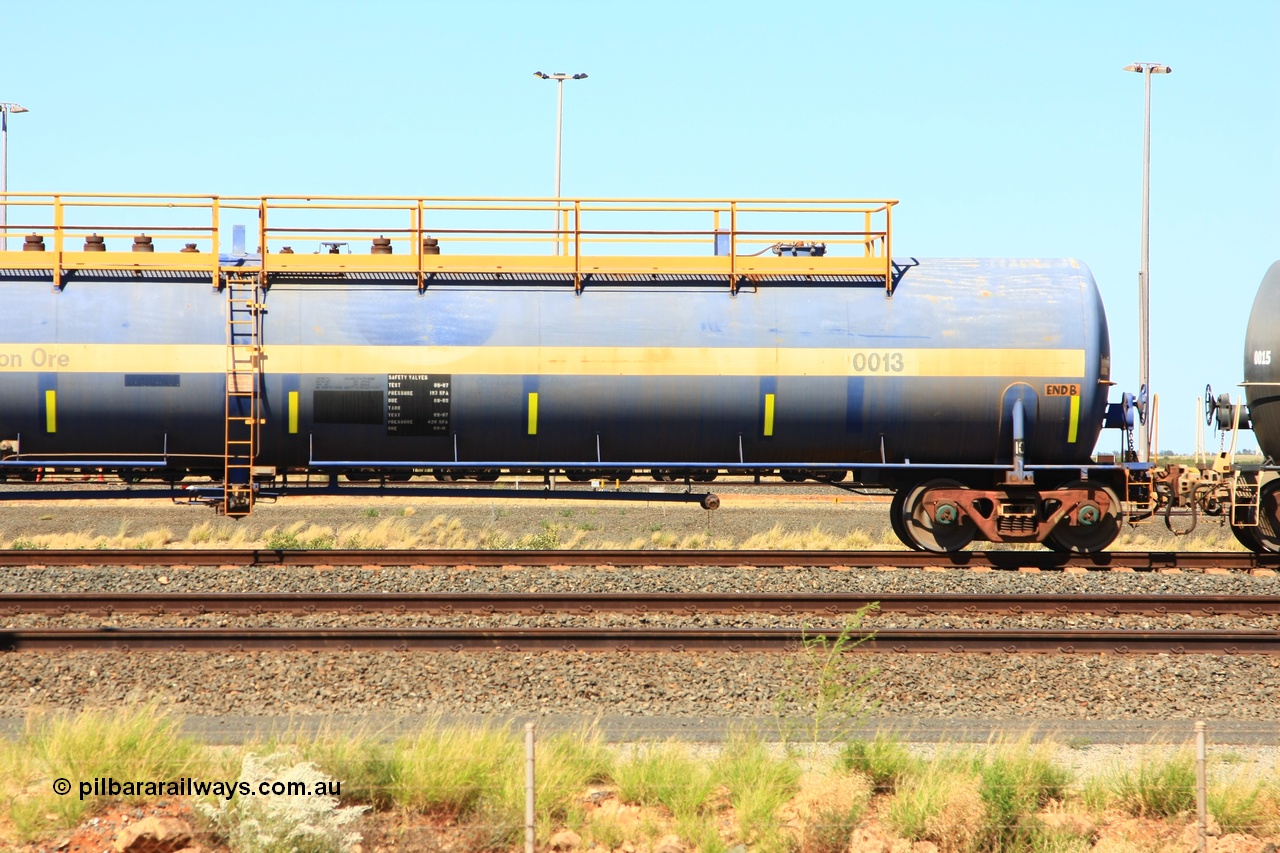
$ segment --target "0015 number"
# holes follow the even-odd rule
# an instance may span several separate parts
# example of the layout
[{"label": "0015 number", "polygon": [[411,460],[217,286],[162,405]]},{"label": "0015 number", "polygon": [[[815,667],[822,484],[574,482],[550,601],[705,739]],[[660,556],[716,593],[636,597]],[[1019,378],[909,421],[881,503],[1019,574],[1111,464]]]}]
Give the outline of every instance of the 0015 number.
[{"label": "0015 number", "polygon": [[902,352],[880,352],[863,353],[859,352],[852,355],[851,368],[854,373],[901,373],[904,369],[904,357]]}]

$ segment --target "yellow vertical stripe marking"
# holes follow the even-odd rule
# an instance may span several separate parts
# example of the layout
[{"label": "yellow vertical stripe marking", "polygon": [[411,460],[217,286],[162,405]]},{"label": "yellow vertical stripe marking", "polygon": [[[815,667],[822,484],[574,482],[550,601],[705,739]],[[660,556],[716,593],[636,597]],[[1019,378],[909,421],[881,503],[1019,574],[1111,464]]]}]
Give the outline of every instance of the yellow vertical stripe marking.
[{"label": "yellow vertical stripe marking", "polygon": [[775,394],[766,394],[764,405],[764,427],[763,432],[764,436],[769,437],[773,435],[775,403]]},{"label": "yellow vertical stripe marking", "polygon": [[528,425],[527,427],[528,435],[537,435],[538,409],[538,392],[530,392],[528,395]]},{"label": "yellow vertical stripe marking", "polygon": [[1070,416],[1068,438],[1068,443],[1077,443],[1080,408],[1080,395],[1073,395],[1070,399]]},{"label": "yellow vertical stripe marking", "polygon": [[46,431],[51,434],[56,432],[56,390],[46,390],[45,395],[46,419]]},{"label": "yellow vertical stripe marking", "polygon": [[294,434],[298,433],[299,421],[299,392],[291,390],[288,394],[288,430],[290,434]]}]

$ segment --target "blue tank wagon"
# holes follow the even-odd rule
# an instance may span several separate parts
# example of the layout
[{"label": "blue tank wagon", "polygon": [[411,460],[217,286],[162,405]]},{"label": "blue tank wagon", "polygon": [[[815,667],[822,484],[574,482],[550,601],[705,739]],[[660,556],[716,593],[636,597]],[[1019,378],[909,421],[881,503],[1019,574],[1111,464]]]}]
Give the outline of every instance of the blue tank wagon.
[{"label": "blue tank wagon", "polygon": [[[729,472],[894,489],[893,529],[911,547],[953,551],[976,539],[1041,542],[1059,549],[1094,552],[1111,543],[1123,518],[1124,470],[1090,458],[1107,413],[1111,353],[1103,304],[1089,269],[1075,260],[889,259],[889,201],[856,207],[860,229],[780,228],[715,227],[696,233],[721,254],[588,255],[590,237],[616,242],[619,229],[589,232],[576,225],[556,232],[557,256],[476,254],[469,243],[478,229],[425,228],[430,204],[414,199],[406,253],[377,238],[370,255],[289,252],[300,226],[279,237],[266,223],[271,201],[259,203],[261,252],[212,253],[219,240],[216,201],[204,252],[78,251],[89,228],[34,229],[46,249],[0,254],[0,294],[8,319],[0,333],[0,470],[19,476],[54,468],[109,468],[125,476],[207,474],[225,482],[224,510],[240,515],[253,505],[252,474],[318,471],[407,479],[419,471],[444,479],[494,479],[506,470],[564,476],[706,481]],[[697,209],[745,218],[748,203],[707,202]],[[513,229],[491,229],[489,240],[510,240]],[[587,203],[576,202],[571,217],[584,220]],[[774,252],[746,254],[748,243]]]}]

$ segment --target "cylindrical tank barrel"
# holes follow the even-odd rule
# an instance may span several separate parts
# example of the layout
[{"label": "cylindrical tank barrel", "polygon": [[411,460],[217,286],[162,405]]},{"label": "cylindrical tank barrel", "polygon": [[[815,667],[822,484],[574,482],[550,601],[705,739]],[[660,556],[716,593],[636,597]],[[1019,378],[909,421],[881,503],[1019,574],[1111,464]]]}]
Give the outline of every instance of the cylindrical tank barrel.
[{"label": "cylindrical tank barrel", "polygon": [[[1110,376],[1109,342],[1103,305],[1088,268],[1072,260],[904,259],[892,299],[882,284],[798,279],[758,282],[732,295],[722,279],[667,283],[598,277],[579,295],[565,281],[474,279],[418,291],[415,278],[348,272],[341,281],[277,278],[264,296],[260,464],[288,467],[352,459],[375,462],[636,465],[742,465],[1013,464],[1015,403],[1021,404],[1026,464],[1087,462],[1099,434]],[[21,435],[24,453],[78,452],[208,454],[221,458],[224,419],[226,299],[203,279],[177,273],[141,281],[111,277],[56,293],[25,280],[0,281],[0,297],[13,320],[0,331],[0,440]]]}]

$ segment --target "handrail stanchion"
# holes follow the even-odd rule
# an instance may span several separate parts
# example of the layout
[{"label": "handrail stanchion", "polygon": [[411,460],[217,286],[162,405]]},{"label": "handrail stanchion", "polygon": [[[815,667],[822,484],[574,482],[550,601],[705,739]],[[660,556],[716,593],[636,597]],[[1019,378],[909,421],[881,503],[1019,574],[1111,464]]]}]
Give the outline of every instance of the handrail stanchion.
[{"label": "handrail stanchion", "polygon": [[425,289],[424,275],[423,238],[423,230],[422,226],[423,218],[423,201],[419,197],[411,211],[411,238],[413,243],[416,260],[417,288],[420,295]]},{"label": "handrail stanchion", "polygon": [[730,201],[730,237],[729,250],[730,262],[730,274],[729,278],[730,290],[731,295],[736,295],[738,289],[736,271],[736,244],[737,222],[737,201]]},{"label": "handrail stanchion", "polygon": [[883,245],[885,257],[886,295],[890,299],[893,294],[893,275],[891,241],[891,226],[892,204],[885,204],[885,232]]},{"label": "handrail stanchion", "polygon": [[54,256],[52,270],[53,288],[61,290],[64,216],[63,204],[60,195],[53,195],[54,209]]},{"label": "handrail stanchion", "polygon": [[267,285],[267,198],[263,196],[260,200],[259,213],[259,241],[260,269],[260,285],[264,287]]},{"label": "handrail stanchion", "polygon": [[218,290],[220,282],[220,197],[216,195],[211,197],[211,213],[212,223],[211,227],[212,251],[212,288]]},{"label": "handrail stanchion", "polygon": [[582,212],[580,200],[574,200],[574,265],[575,287],[576,292],[581,292],[582,284],[581,259],[582,225]]}]

